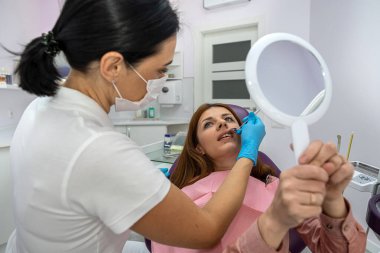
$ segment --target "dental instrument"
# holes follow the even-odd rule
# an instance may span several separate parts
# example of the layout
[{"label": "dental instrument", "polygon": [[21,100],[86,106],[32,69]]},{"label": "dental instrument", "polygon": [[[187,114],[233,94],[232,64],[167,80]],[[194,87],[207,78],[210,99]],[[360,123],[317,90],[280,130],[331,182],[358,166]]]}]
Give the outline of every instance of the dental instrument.
[{"label": "dental instrument", "polygon": [[338,144],[337,142],[337,146],[338,154],[340,152],[341,142],[341,135],[338,134],[337,136]]},{"label": "dental instrument", "polygon": [[348,148],[347,152],[346,159],[349,160],[349,157],[351,148],[354,135],[353,131],[350,136],[350,139]]},{"label": "dental instrument", "polygon": [[[243,122],[241,126],[238,128],[234,128],[230,129],[233,131],[230,133],[237,133],[243,126],[243,125],[247,123],[247,121],[246,121],[244,122]],[[255,110],[254,113],[256,115],[262,110],[259,108]]]}]

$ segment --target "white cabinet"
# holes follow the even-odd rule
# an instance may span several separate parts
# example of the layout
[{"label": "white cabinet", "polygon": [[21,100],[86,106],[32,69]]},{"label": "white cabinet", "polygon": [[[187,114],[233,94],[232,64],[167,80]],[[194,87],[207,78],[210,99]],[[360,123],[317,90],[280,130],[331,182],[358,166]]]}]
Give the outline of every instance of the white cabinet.
[{"label": "white cabinet", "polygon": [[6,243],[10,235],[14,228],[13,218],[12,211],[12,193],[11,174],[9,152],[9,147],[0,147],[0,207],[1,211],[0,218],[0,245]]},{"label": "white cabinet", "polygon": [[125,125],[121,126],[115,126],[116,129],[120,132],[127,135],[130,138],[140,146],[141,146],[145,145],[164,140],[163,139],[166,132],[167,134],[167,126],[161,125],[163,126],[152,126],[142,125],[136,126]]},{"label": "white cabinet", "polygon": [[[11,126],[13,127],[0,128],[0,245],[6,243],[10,235],[14,228],[13,214],[12,199],[12,181],[11,177],[10,156],[9,154],[10,144],[14,131],[15,127]],[[0,247],[0,253],[1,251],[1,245]]]},{"label": "white cabinet", "polygon": [[132,120],[128,121],[124,121],[114,122],[114,126],[116,130],[126,135],[139,145],[142,146],[158,142],[163,141],[165,133],[170,133],[174,134],[180,131],[187,131],[188,124],[188,120],[172,121],[155,120],[149,121],[137,121]]}]

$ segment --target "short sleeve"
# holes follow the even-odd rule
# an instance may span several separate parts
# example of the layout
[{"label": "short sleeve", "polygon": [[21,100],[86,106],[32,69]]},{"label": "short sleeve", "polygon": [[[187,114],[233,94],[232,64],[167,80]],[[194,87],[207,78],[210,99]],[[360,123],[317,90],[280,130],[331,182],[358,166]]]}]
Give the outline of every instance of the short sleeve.
[{"label": "short sleeve", "polygon": [[112,132],[110,133],[104,133],[94,137],[78,151],[67,176],[66,184],[66,198],[64,198],[68,206],[74,210],[85,215],[98,217],[101,221],[115,233],[119,234],[127,230],[146,213],[161,201],[167,194],[170,187],[170,183],[160,170],[154,167],[152,163],[135,143],[122,134]]}]

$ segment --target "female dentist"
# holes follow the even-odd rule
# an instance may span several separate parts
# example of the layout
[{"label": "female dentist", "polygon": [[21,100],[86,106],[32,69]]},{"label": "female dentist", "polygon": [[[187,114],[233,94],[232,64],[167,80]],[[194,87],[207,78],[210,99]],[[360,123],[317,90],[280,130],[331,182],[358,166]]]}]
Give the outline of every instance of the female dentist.
[{"label": "female dentist", "polygon": [[[221,238],[241,205],[254,159],[252,150],[257,151],[265,132],[263,124],[246,124],[243,130],[241,155],[217,193],[205,207],[199,208],[180,190],[172,185],[129,138],[115,131],[107,114],[114,103],[116,110],[135,110],[155,99],[165,79],[165,72],[173,57],[179,25],[178,18],[167,0],[66,0],[61,13],[53,29],[31,41],[22,53],[18,69],[21,88],[38,96],[26,109],[15,132],[11,147],[11,161],[14,192],[14,212],[16,228],[8,243],[7,252],[72,252],[81,253],[108,252],[121,252],[131,229],[159,243],[183,247],[200,248],[212,247]],[[66,81],[61,86],[53,59],[62,50],[72,69]],[[305,154],[326,161],[334,154],[310,148]]]},{"label": "female dentist", "polygon": [[[7,251],[35,253],[49,252],[106,253],[121,252],[131,230],[162,243],[186,247],[207,248],[216,243],[222,236],[241,205],[252,166],[252,161],[244,156],[237,161],[230,176],[210,205],[200,209],[159,171],[137,146],[126,135],[116,132],[107,114],[113,104],[117,110],[137,110],[156,98],[166,79],[165,73],[173,58],[179,24],[177,15],[167,0],[66,0],[59,18],[51,31],[31,41],[22,53],[17,71],[20,76],[20,88],[39,96],[26,109],[17,127],[11,146],[11,161],[14,190],[14,212],[16,229],[8,243]],[[61,50],[72,68],[64,84],[59,84],[59,76],[54,64],[54,58]],[[264,134],[264,126],[255,127],[245,130],[256,134],[261,141]],[[245,149],[258,149],[258,145],[247,145]]]}]

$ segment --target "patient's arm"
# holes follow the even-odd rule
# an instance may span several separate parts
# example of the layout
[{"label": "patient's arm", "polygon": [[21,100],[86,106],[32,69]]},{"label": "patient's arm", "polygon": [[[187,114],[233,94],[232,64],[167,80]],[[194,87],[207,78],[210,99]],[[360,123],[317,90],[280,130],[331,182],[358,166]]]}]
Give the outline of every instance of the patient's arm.
[{"label": "patient's arm", "polygon": [[348,213],[345,218],[335,219],[322,214],[318,217],[308,219],[297,228],[298,232],[312,252],[343,252],[354,253],[365,252],[366,240],[366,235],[364,229],[354,220],[349,203],[346,200],[346,205],[348,208]]},{"label": "patient's arm", "polygon": [[242,234],[234,244],[228,246],[223,252],[224,253],[264,253],[262,252],[269,253],[289,253],[289,236],[287,235],[282,239],[282,243],[278,249],[271,247],[266,243],[262,237],[257,225],[257,221],[252,224],[252,225],[247,231]]}]

